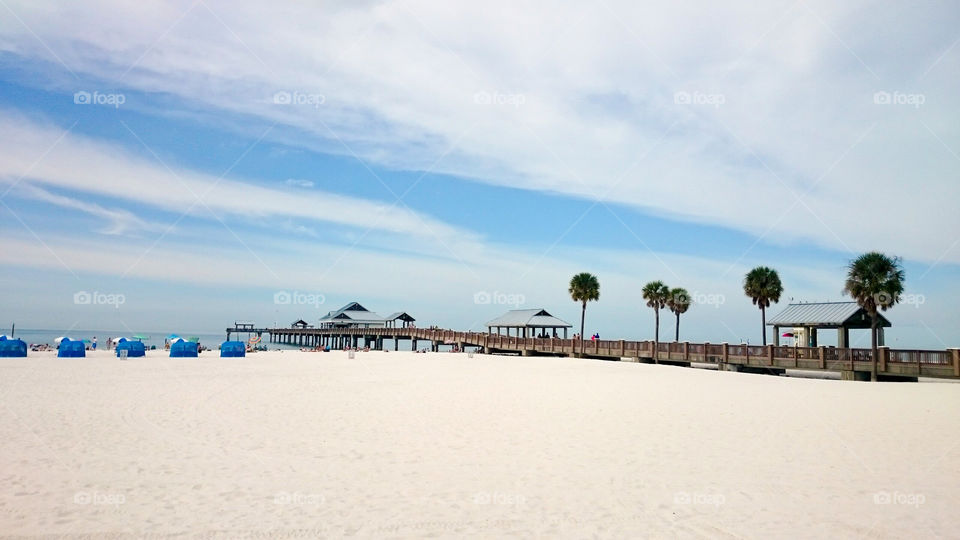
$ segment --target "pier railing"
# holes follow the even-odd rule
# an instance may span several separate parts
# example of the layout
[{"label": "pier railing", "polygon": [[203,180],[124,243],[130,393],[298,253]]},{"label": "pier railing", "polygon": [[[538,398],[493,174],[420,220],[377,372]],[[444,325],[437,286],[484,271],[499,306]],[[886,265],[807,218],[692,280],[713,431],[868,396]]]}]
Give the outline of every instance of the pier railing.
[{"label": "pier railing", "polygon": [[[354,328],[332,329],[300,328],[263,328],[255,331],[270,335],[270,341],[312,346],[331,342],[331,338],[339,338],[338,344],[353,344],[360,340],[396,340],[427,341],[433,344],[455,344],[461,347],[472,346],[495,352],[558,355],[579,355],[596,358],[649,360],[676,363],[702,363],[759,368],[870,372],[872,362],[872,349],[704,343],[639,341],[625,340],[576,340],[572,339],[506,336],[481,332],[466,332],[442,329],[400,328]],[[960,378],[960,350],[901,350],[879,347],[878,352],[878,372],[891,375]]]}]

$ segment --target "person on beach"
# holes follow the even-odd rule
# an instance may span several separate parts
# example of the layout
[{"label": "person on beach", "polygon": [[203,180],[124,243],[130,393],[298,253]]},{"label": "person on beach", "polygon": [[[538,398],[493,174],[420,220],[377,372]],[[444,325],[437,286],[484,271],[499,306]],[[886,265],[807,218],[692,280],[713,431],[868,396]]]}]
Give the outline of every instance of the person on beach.
[{"label": "person on beach", "polygon": [[92,342],[92,349],[95,350],[96,350],[97,346],[97,338],[98,337],[94,336]]}]

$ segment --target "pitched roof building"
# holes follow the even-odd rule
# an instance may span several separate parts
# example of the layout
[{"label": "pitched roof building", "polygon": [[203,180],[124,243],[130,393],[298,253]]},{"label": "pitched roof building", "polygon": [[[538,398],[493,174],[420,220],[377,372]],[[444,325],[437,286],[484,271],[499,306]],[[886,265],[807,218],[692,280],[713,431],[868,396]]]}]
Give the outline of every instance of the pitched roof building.
[{"label": "pitched roof building", "polygon": [[339,309],[329,312],[319,319],[319,328],[373,328],[394,327],[399,319],[404,327],[410,326],[415,319],[405,312],[399,312],[387,317],[381,316],[369,310],[357,302],[350,302]]},{"label": "pitched roof building", "polygon": [[[567,329],[573,327],[568,323],[553,316],[544,309],[524,309],[520,310],[511,310],[496,318],[486,323],[489,333],[493,333],[496,327],[496,333],[500,334],[502,329],[506,329],[506,335],[510,335],[511,329],[515,329],[517,337],[536,337],[544,334],[551,338],[561,327],[563,331],[563,337],[567,338]],[[546,333],[549,328],[552,333]]]},{"label": "pitched roof building", "polygon": [[[817,329],[836,329],[838,333],[838,347],[844,348],[849,347],[849,329],[869,329],[871,325],[870,315],[855,302],[825,302],[823,303],[800,303],[790,304],[782,311],[767,321],[767,325],[774,327],[774,344],[779,346],[780,328],[792,328],[796,344],[803,346],[817,346]],[[883,346],[883,329],[893,326],[882,314],[878,316],[878,343]]]}]

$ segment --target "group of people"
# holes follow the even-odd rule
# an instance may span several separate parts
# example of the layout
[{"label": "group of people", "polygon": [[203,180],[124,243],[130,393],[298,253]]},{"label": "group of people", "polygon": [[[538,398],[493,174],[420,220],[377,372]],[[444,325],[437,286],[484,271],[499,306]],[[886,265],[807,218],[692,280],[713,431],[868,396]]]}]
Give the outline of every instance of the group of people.
[{"label": "group of people", "polygon": [[[600,337],[599,333],[596,333],[591,336],[591,341],[599,340],[601,338]],[[581,334],[577,333],[576,332],[573,336],[574,341],[575,340],[580,340],[581,338]]]}]

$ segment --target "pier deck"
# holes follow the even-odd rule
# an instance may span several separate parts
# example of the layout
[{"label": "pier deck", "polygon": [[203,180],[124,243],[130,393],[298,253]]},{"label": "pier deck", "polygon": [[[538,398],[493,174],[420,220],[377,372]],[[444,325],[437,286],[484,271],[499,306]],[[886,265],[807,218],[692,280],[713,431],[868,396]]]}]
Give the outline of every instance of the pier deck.
[{"label": "pier deck", "polygon": [[[694,363],[715,365],[720,369],[764,373],[781,373],[788,369],[833,372],[840,373],[843,379],[858,380],[869,379],[872,350],[853,348],[768,346],[716,343],[660,342],[656,347],[654,341],[604,340],[581,341],[571,339],[510,337],[480,332],[463,332],[451,330],[410,328],[351,328],[329,329],[303,328],[234,328],[226,328],[228,340],[235,333],[262,336],[267,333],[270,343],[283,343],[313,348],[329,346],[333,349],[368,346],[374,349],[382,349],[386,340],[392,341],[396,351],[401,340],[409,340],[411,350],[416,350],[419,342],[427,342],[433,351],[443,344],[456,345],[462,350],[472,347],[480,351],[503,354],[573,356],[581,355],[588,358],[662,363],[684,366]],[[914,380],[918,377],[960,379],[960,349],[936,350],[899,350],[881,347],[878,352],[878,376],[888,380]]]}]

